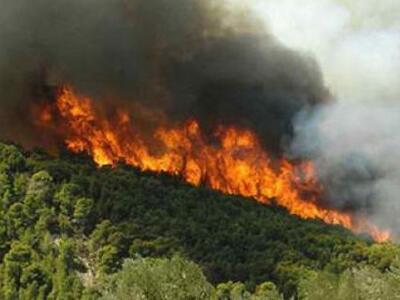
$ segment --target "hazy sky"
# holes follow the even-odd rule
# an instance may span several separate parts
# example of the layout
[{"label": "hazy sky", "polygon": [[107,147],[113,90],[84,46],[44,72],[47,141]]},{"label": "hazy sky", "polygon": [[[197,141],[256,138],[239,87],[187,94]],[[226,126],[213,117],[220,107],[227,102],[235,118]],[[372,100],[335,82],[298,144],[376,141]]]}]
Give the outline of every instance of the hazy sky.
[{"label": "hazy sky", "polygon": [[398,232],[399,225],[398,216],[400,212],[400,98],[400,1],[394,0],[375,1],[365,0],[346,1],[322,0],[253,0],[250,7],[282,43],[290,47],[303,51],[316,58],[320,65],[327,85],[335,97],[336,103],[301,112],[294,122],[297,136],[290,150],[293,155],[306,156],[314,160],[329,195],[328,202],[335,207],[357,207],[358,211],[368,213],[378,224],[389,227]]},{"label": "hazy sky", "polygon": [[278,39],[288,46],[308,52],[316,57],[322,68],[327,84],[335,95],[344,101],[397,101],[400,85],[400,1],[392,0],[375,1],[367,0],[344,1],[322,0],[254,0],[251,7],[259,14]]}]

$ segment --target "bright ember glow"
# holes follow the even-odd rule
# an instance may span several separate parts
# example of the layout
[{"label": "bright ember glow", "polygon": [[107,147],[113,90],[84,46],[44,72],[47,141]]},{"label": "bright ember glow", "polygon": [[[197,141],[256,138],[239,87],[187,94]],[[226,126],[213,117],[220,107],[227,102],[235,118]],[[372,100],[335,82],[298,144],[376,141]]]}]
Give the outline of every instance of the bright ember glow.
[{"label": "bright ember glow", "polygon": [[[320,207],[317,202],[317,197],[321,194],[322,188],[317,182],[311,161],[295,164],[285,160],[280,161],[279,166],[274,168],[271,158],[261,146],[259,140],[251,131],[228,126],[221,126],[214,133],[215,142],[208,142],[198,123],[194,120],[187,121],[181,128],[171,127],[161,127],[154,131],[151,143],[135,128],[129,114],[123,111],[117,111],[113,117],[106,118],[96,111],[91,99],[78,96],[69,88],[63,88],[59,94],[53,113],[57,113],[62,121],[63,125],[60,133],[69,149],[74,152],[87,152],[99,166],[112,165],[121,162],[146,170],[157,172],[165,172],[179,176],[189,183],[196,186],[203,184],[224,193],[252,197],[263,203],[275,203],[287,209],[291,213],[305,219],[320,219],[327,223],[341,225],[357,233],[367,232],[377,241],[382,242],[390,239],[390,232],[381,230],[364,218],[326,208]],[[42,126],[54,126],[52,112],[47,106],[43,111],[40,118]],[[154,148],[154,140],[157,145],[157,152]]]}]

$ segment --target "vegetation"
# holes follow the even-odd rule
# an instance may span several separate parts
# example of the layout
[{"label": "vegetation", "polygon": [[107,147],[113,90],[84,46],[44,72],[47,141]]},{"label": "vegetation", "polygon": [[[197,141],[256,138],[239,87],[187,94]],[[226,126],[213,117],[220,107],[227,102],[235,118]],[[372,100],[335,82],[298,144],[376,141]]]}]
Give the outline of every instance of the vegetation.
[{"label": "vegetation", "polygon": [[374,244],[369,237],[357,237],[341,227],[326,225],[319,221],[306,221],[290,215],[281,208],[261,205],[250,199],[224,195],[205,188],[194,188],[175,178],[161,174],[144,173],[126,166],[97,169],[88,158],[63,153],[57,160],[40,151],[26,152],[13,145],[0,144],[0,299],[210,299],[280,299],[294,297],[301,299],[397,299],[400,292],[399,247],[393,244]]}]

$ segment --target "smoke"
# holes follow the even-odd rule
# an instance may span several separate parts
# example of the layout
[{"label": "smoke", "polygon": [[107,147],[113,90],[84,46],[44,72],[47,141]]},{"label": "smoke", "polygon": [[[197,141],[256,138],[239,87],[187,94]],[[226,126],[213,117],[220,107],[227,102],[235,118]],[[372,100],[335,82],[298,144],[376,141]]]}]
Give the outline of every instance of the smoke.
[{"label": "smoke", "polygon": [[2,45],[0,52],[0,106],[3,131],[0,136],[4,138],[11,138],[25,144],[36,143],[42,132],[32,132],[32,121],[27,115],[32,102],[44,101],[52,97],[51,86],[68,83],[81,94],[92,97],[102,103],[132,102],[144,105],[147,109],[160,111],[174,123],[190,118],[197,118],[203,127],[210,130],[221,124],[233,124],[253,129],[260,135],[265,146],[275,153],[281,153],[282,145],[289,140],[293,132],[291,122],[293,116],[304,108],[325,101],[329,96],[324,86],[319,68],[311,56],[291,50],[280,43],[262,25],[262,19],[256,18],[250,7],[244,7],[235,1],[193,0],[38,0],[34,2],[27,0],[18,0],[3,2],[0,14],[0,38]]},{"label": "smoke", "polygon": [[[148,110],[168,117],[169,122],[179,122],[196,117],[202,127],[211,132],[216,126],[233,124],[254,130],[260,137],[265,147],[277,156],[288,155],[294,158],[308,158],[313,160],[326,191],[323,205],[366,215],[378,224],[397,230],[400,203],[397,199],[400,183],[399,137],[397,133],[400,126],[400,17],[400,1],[332,0],[253,0],[244,2],[236,0],[80,0],[16,0],[3,2],[0,17],[0,137],[28,145],[44,144],[50,137],[35,128],[31,108],[36,103],[54,100],[52,85],[69,84],[79,93],[91,97],[107,108],[128,103],[143,106]],[[135,121],[148,115],[133,115]]]},{"label": "smoke", "polygon": [[290,0],[254,1],[254,6],[281,41],[294,49],[314,54],[320,65],[328,86],[336,98],[336,102],[301,111],[294,120],[296,136],[288,152],[295,157],[308,158],[315,161],[319,175],[326,190],[325,206],[367,215],[376,224],[392,229],[395,234],[399,235],[400,189],[400,155],[398,151],[400,144],[400,1],[363,1],[306,0],[301,2]]}]

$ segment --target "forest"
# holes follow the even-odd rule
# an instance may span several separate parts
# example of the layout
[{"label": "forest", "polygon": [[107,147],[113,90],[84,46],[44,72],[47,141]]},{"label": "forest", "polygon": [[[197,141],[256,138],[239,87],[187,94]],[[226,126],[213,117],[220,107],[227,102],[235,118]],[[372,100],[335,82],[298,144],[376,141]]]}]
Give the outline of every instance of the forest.
[{"label": "forest", "polygon": [[0,144],[0,299],[10,300],[19,299],[211,299],[219,300],[240,299],[400,299],[400,270],[399,247],[394,243],[377,244],[367,235],[357,235],[339,226],[327,225],[317,220],[303,220],[289,214],[280,207],[263,205],[251,199],[218,193],[205,187],[194,187],[184,183],[178,178],[163,174],[143,172],[125,165],[98,168],[89,157],[64,152],[55,157],[39,149],[28,151],[12,144]]}]

